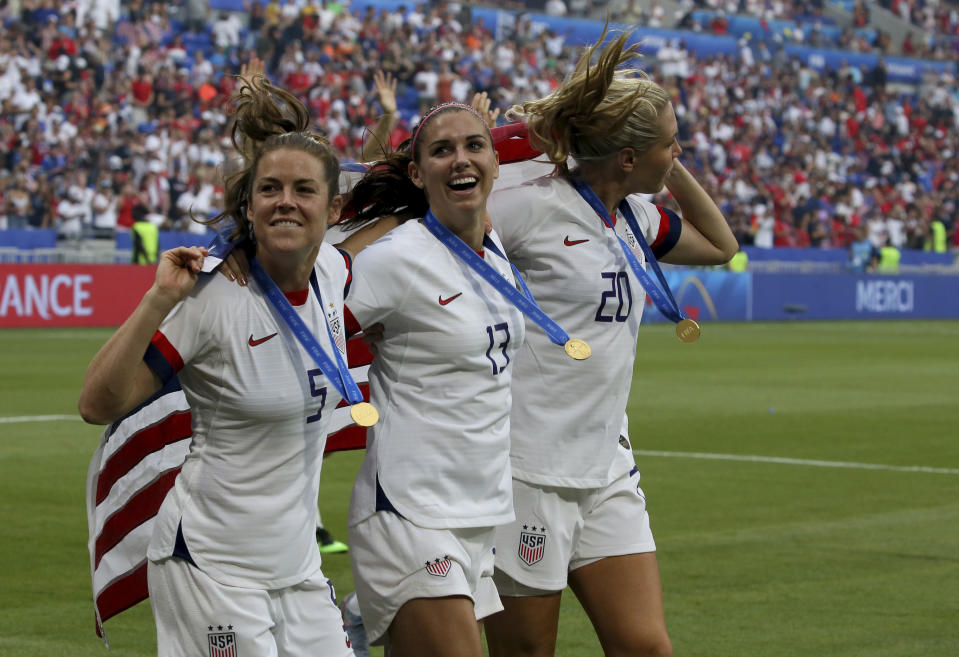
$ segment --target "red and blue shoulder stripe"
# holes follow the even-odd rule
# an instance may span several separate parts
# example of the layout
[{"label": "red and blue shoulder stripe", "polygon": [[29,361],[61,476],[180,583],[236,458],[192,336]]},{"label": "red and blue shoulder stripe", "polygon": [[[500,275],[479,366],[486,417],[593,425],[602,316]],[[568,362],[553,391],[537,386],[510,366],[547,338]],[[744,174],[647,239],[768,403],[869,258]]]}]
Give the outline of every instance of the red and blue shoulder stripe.
[{"label": "red and blue shoulder stripe", "polygon": [[682,229],[682,221],[679,215],[673,211],[661,206],[656,206],[660,216],[659,229],[655,238],[650,247],[657,260],[668,254],[678,241],[680,237]]},{"label": "red and blue shoulder stripe", "polygon": [[182,358],[176,349],[159,329],[154,335],[144,355],[144,361],[163,383],[169,382],[184,366]]}]

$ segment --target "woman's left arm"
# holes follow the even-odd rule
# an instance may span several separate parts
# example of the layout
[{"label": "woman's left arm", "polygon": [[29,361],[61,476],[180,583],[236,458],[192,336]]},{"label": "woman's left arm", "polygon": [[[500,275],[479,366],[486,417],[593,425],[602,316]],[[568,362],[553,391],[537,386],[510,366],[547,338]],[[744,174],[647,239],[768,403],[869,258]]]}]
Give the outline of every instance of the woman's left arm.
[{"label": "woman's left arm", "polygon": [[677,160],[666,179],[666,186],[681,208],[683,225],[679,240],[669,252],[661,258],[662,262],[673,264],[698,265],[719,265],[728,262],[739,249],[738,244],[724,216],[716,204],[690,172]]}]

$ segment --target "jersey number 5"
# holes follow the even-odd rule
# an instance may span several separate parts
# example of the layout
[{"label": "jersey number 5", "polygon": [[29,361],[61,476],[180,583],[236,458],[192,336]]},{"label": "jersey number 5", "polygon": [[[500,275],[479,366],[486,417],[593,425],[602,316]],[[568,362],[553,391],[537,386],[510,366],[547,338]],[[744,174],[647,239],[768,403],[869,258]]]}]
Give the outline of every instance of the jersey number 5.
[{"label": "jersey number 5", "polygon": [[[602,293],[601,301],[595,316],[595,321],[602,322],[624,322],[630,316],[632,305],[632,297],[629,279],[625,271],[618,272],[603,272],[601,275],[603,279],[609,279],[610,288]],[[605,314],[607,300],[614,299],[610,304],[610,314]],[[618,303],[615,313],[611,313],[613,303]]]},{"label": "jersey number 5", "polygon": [[306,418],[307,423],[315,422],[321,419],[327,396],[327,390],[326,386],[317,388],[316,381],[317,377],[323,377],[322,369],[314,369],[307,372],[311,394],[314,398],[319,397],[319,407],[316,413]]}]

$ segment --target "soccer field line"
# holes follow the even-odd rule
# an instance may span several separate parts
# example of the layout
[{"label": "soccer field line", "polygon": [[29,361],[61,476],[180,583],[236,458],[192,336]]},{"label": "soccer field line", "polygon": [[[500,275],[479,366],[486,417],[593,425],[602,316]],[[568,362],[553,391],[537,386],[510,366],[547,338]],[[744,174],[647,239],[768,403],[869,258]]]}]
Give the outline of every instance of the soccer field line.
[{"label": "soccer field line", "polygon": [[[913,472],[937,474],[959,475],[959,468],[941,468],[926,466],[899,466],[884,464],[819,460],[782,457],[696,452],[683,452],[652,450],[633,450],[637,455],[650,457],[683,458],[706,460],[718,460],[818,467],[905,472]],[[0,417],[0,424],[64,421],[82,421],[78,415],[35,415],[33,416],[16,416]]]},{"label": "soccer field line", "polygon": [[633,450],[636,454],[643,456],[713,460],[720,460],[820,467],[890,471],[901,472],[914,472],[938,474],[959,475],[959,468],[941,468],[926,466],[899,466],[884,464],[850,462],[765,456],[694,452],[683,452],[648,450]]},{"label": "soccer field line", "polygon": [[32,416],[18,416],[0,417],[0,424],[22,423],[33,422],[73,421],[81,421],[81,417],[77,415],[36,415]]}]

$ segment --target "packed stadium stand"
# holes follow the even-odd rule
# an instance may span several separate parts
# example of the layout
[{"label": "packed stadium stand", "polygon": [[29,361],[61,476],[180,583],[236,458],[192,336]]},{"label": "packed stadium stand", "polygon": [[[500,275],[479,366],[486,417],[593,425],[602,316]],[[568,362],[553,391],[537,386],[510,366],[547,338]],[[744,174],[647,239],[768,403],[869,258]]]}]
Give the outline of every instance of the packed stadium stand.
[{"label": "packed stadium stand", "polygon": [[304,98],[345,161],[357,160],[380,110],[372,79],[378,70],[395,76],[399,119],[390,141],[398,145],[426,107],[446,100],[469,101],[475,91],[487,91],[499,109],[551,92],[564,77],[582,47],[598,36],[608,15],[615,24],[635,26],[643,45],[645,71],[673,92],[685,161],[717,200],[752,262],[839,261],[862,230],[877,248],[887,243],[914,253],[902,261],[951,268],[959,239],[959,88],[955,79],[959,51],[959,11],[954,3],[921,1],[655,0],[530,0],[475,5],[460,2],[192,0],[162,2],[102,0],[25,0],[0,6],[0,261],[116,261],[127,258],[134,210],[142,205],[161,230],[161,248],[184,242],[207,230],[189,218],[214,216],[221,201],[218,172],[230,152],[227,102],[242,64],[254,55],[264,60],[271,78]]}]

